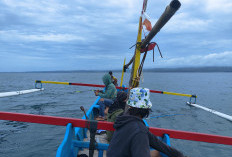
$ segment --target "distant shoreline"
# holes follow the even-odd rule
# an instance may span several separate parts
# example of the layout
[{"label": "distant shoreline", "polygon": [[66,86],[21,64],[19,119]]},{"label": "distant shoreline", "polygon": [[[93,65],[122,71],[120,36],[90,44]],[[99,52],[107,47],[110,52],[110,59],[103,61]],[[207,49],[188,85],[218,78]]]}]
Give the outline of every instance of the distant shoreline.
[{"label": "distant shoreline", "polygon": [[[178,68],[159,68],[145,69],[142,71],[147,72],[160,72],[158,73],[167,72],[232,72],[232,67],[182,67]],[[96,72],[107,72],[110,70],[57,70],[55,71],[33,71],[15,72],[0,72],[1,73],[72,73],[79,72],[84,73],[91,72],[89,73]],[[118,69],[114,70],[112,69],[113,72],[121,72],[121,68],[120,70]]]},{"label": "distant shoreline", "polygon": [[185,67],[187,68],[181,67],[183,68],[162,68],[148,69],[144,69],[144,71],[151,72],[232,72],[232,67]]}]

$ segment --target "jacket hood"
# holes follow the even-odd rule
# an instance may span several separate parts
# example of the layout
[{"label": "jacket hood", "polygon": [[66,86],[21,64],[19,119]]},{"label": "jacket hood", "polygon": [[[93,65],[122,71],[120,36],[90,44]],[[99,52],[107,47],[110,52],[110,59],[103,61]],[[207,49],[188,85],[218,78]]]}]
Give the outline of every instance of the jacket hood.
[{"label": "jacket hood", "polygon": [[127,93],[123,91],[119,91],[118,93],[117,91],[117,99],[116,100],[121,103],[122,102],[124,102],[127,98]]},{"label": "jacket hood", "polygon": [[123,126],[128,123],[132,122],[133,121],[138,121],[138,120],[145,124],[141,118],[135,116],[127,115],[121,115],[123,116],[118,116],[116,119],[115,123],[114,124],[114,128],[117,129]]},{"label": "jacket hood", "polygon": [[102,78],[102,80],[105,85],[106,86],[107,86],[112,83],[110,74],[105,74]]}]

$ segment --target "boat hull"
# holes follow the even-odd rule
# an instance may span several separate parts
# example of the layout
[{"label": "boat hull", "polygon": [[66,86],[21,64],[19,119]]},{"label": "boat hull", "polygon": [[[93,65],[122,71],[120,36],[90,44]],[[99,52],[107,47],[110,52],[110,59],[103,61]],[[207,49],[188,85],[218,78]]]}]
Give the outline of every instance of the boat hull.
[{"label": "boat hull", "polygon": [[[66,128],[66,132],[63,141],[59,147],[57,151],[56,157],[76,157],[81,150],[85,149],[89,149],[90,142],[89,141],[85,141],[88,137],[87,138],[87,133],[88,129],[86,128],[75,127],[73,128],[71,123],[69,123]],[[98,157],[103,157],[104,155],[104,150],[105,152],[108,148],[109,144],[105,143],[100,143],[98,142],[96,146],[95,144],[95,150],[97,150]],[[94,120],[94,110],[98,108],[97,102],[98,102],[100,98],[99,96],[91,107],[87,112],[86,115],[87,116],[89,120]],[[167,134],[163,134],[165,135],[160,139],[168,145],[170,145],[170,139],[168,135]],[[168,157],[164,154],[162,154],[162,157]],[[83,115],[82,119],[86,119],[85,115],[84,117]],[[147,122],[145,121],[144,121],[147,126],[148,126]]]}]

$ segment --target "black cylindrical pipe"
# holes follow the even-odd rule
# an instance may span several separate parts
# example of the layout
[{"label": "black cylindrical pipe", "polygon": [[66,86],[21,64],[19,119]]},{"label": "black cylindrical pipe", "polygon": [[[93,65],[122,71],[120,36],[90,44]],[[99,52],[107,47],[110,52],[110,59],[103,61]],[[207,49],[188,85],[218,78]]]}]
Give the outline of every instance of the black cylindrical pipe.
[{"label": "black cylindrical pipe", "polygon": [[145,48],[146,46],[152,39],[160,30],[170,19],[180,7],[181,5],[181,3],[177,0],[173,0],[166,8],[165,10],[159,19],[153,27],[152,29],[146,38],[142,41],[141,45],[141,49]]}]

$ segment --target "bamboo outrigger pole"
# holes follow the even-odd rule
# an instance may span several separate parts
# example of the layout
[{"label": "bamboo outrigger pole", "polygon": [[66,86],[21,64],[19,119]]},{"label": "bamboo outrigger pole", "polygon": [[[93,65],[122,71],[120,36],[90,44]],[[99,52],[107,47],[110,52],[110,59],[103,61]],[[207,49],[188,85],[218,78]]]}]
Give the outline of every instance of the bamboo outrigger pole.
[{"label": "bamboo outrigger pole", "polygon": [[181,5],[181,3],[177,0],[173,0],[166,8],[162,15],[161,16],[152,29],[148,35],[144,40],[141,45],[141,49],[145,48],[147,45],[152,39],[161,29],[170,19],[180,7]]},{"label": "bamboo outrigger pole", "polygon": [[[78,83],[62,82],[50,81],[46,81],[36,80],[36,82],[35,80],[36,84],[39,83],[43,84],[41,83],[56,84],[71,85],[81,86],[96,87],[104,88],[106,86],[104,85],[90,84],[82,83]],[[151,93],[156,93],[163,94],[172,95],[181,96],[193,98],[197,98],[197,96],[196,95],[186,94],[180,93],[170,92],[162,91],[154,90],[150,90]],[[119,89],[128,90],[128,88],[126,87],[120,87],[118,86],[115,88]]]},{"label": "bamboo outrigger pole", "polygon": [[6,92],[0,93],[0,97],[4,97],[11,96],[19,95],[31,93],[41,91],[45,90],[43,89],[45,88],[41,88],[39,89],[30,89],[26,90],[16,91]]},{"label": "bamboo outrigger pole", "polygon": [[203,106],[189,102],[186,103],[190,106],[191,106],[202,109],[206,111],[214,114],[218,116],[228,120],[232,122],[232,116],[222,113],[217,111]]},{"label": "bamboo outrigger pole", "polygon": [[[89,121],[81,119],[62,117],[49,116],[41,115],[37,115],[20,113],[4,112],[0,111],[0,120],[7,120],[25,122],[35,123],[53,125],[65,126],[69,123],[71,123],[73,127],[80,127],[85,128],[89,122]],[[156,135],[157,136],[163,136],[163,134],[167,134],[172,138],[181,139],[185,140],[198,141],[212,143],[223,144],[228,145],[232,145],[232,137],[215,135],[211,134],[207,134],[192,132],[183,131],[167,129],[157,128],[153,127],[149,127],[150,132]],[[98,121],[97,125],[97,129],[100,129],[113,131],[114,130],[112,122],[100,121]]]}]

